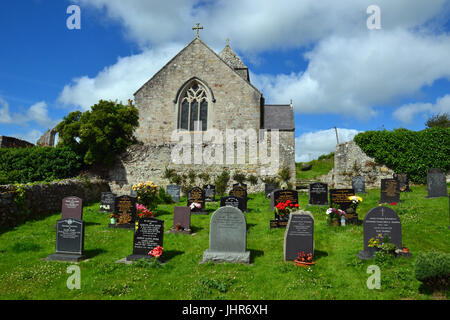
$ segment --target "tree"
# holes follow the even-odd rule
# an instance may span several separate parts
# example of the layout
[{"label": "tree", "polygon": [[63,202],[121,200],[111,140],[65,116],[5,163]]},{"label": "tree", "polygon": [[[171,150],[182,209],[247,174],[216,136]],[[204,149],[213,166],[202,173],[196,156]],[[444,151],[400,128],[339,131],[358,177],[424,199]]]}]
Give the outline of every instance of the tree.
[{"label": "tree", "polygon": [[138,110],[132,105],[125,106],[116,102],[100,100],[99,103],[92,106],[90,111],[82,113],[80,111],[72,112],[67,116],[57,125],[56,130],[59,134],[59,146],[67,146],[80,155],[86,165],[92,165],[97,164],[109,167],[113,164],[116,156],[126,150],[126,148],[136,142],[133,132],[138,125]]},{"label": "tree", "polygon": [[436,127],[445,128],[450,128],[450,118],[448,113],[444,113],[440,114],[441,113],[437,114],[436,114],[429,118],[425,124],[427,127],[428,128]]}]

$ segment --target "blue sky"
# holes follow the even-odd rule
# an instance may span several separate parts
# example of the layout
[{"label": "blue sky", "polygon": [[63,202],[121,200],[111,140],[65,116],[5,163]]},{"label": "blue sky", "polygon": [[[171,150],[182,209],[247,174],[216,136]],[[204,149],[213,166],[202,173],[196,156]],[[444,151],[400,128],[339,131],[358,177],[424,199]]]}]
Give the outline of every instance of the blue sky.
[{"label": "blue sky", "polygon": [[[147,80],[188,43],[195,35],[191,28],[199,21],[205,28],[200,34],[202,40],[218,53],[224,48],[226,38],[231,38],[231,45],[251,71],[251,82],[262,91],[268,103],[294,103],[296,128],[296,161],[306,161],[333,150],[336,143],[334,127],[338,128],[340,142],[348,140],[361,131],[404,127],[413,130],[423,130],[426,119],[434,113],[450,112],[450,0],[421,1],[417,0],[377,1],[355,0],[339,1],[287,0],[282,1],[230,0],[214,1],[174,0],[165,2],[149,0],[79,0],[75,1],[49,0],[0,1],[0,135],[20,137],[34,143],[40,135],[53,126],[72,110],[85,110],[101,98],[126,101]],[[68,5],[77,4],[81,10],[81,30],[69,30],[66,25]],[[381,29],[368,30],[366,20],[372,15],[365,12],[370,4],[380,7]]]}]

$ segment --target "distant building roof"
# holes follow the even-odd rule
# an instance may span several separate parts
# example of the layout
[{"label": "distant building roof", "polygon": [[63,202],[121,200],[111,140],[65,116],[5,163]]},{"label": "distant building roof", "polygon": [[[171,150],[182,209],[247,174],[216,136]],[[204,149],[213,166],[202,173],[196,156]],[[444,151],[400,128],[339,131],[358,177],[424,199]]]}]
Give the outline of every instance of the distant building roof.
[{"label": "distant building roof", "polygon": [[280,130],[291,131],[295,130],[295,125],[293,109],[292,105],[265,105],[263,113],[264,113],[264,128],[269,130],[276,129]]}]

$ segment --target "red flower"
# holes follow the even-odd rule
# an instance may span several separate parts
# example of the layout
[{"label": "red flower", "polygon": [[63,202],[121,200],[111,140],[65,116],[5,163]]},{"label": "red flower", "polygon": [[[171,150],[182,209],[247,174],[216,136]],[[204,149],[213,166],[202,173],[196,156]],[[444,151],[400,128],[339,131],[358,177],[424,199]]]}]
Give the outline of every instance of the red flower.
[{"label": "red flower", "polygon": [[299,204],[295,204],[294,207],[297,208],[299,207]]},{"label": "red flower", "polygon": [[394,206],[398,204],[395,202],[390,203],[391,206]]}]

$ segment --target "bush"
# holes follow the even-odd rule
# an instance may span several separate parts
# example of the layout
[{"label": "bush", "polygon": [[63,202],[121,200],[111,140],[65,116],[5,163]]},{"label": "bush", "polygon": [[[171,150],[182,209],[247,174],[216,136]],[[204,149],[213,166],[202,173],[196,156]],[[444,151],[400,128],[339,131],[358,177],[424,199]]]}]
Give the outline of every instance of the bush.
[{"label": "bush", "polygon": [[228,184],[228,183],[230,179],[230,175],[229,173],[225,168],[222,172],[215,180],[216,193],[219,195],[224,195],[226,191]]},{"label": "bush", "polygon": [[450,274],[450,254],[446,253],[436,252],[432,252],[428,253],[423,253],[419,254],[416,260],[415,269],[415,275],[418,280],[422,282],[429,287],[438,290],[446,290],[448,289]]},{"label": "bush", "polygon": [[0,149],[0,184],[27,183],[41,181],[49,181],[74,177],[78,175],[82,167],[82,162],[80,157],[69,148],[65,147],[58,148],[38,146],[29,148],[4,148]]},{"label": "bush", "polygon": [[433,168],[439,168],[445,172],[450,170],[450,143],[450,128],[441,128],[436,127],[418,131],[412,131],[405,129],[398,129],[391,131],[366,131],[355,136],[354,141],[367,155],[374,158],[377,163],[384,164],[396,172],[400,172],[408,174],[410,181],[422,184],[426,183],[428,169]]}]

